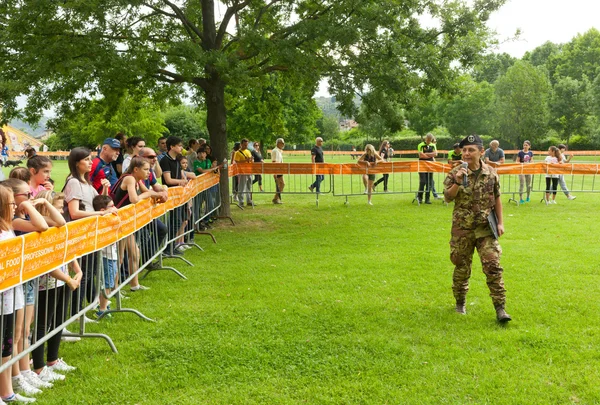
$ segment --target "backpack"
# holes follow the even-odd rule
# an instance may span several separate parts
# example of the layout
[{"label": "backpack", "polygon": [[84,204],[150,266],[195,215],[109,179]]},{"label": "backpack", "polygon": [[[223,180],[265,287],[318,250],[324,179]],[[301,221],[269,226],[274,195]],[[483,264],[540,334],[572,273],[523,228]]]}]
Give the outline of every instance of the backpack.
[{"label": "backpack", "polygon": [[116,208],[120,208],[123,204],[129,197],[128,193],[126,192],[122,199],[119,201],[116,200],[116,195],[118,190],[119,190],[122,183],[123,179],[127,177],[132,176],[131,174],[123,174],[114,185],[111,186],[109,190],[109,196],[113,201],[115,205]]}]

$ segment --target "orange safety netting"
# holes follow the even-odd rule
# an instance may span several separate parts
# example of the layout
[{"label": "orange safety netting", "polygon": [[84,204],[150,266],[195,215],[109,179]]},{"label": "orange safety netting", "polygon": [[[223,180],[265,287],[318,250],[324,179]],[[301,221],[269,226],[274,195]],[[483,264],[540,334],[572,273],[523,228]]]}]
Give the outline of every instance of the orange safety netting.
[{"label": "orange safety netting", "polygon": [[[359,156],[363,154],[363,151],[329,151],[323,150],[324,155],[352,155]],[[592,150],[586,151],[568,151],[567,155],[584,156],[600,156],[600,151]],[[284,150],[282,154],[289,156],[305,156],[311,154],[311,150]],[[418,155],[419,151],[417,150],[394,150],[394,156],[407,155]],[[521,150],[502,150],[508,155],[512,155],[516,154]],[[538,151],[530,150],[536,155],[547,155],[548,151]],[[448,150],[437,150],[438,154],[447,155],[450,151]],[[266,152],[271,153],[273,149],[268,149]]]},{"label": "orange safety netting", "polygon": [[[349,175],[395,173],[410,173],[427,172],[446,173],[453,169],[449,164],[440,162],[420,161],[413,161],[380,163],[374,166],[368,167],[354,163],[341,164],[327,163],[316,164],[308,163],[240,163],[229,166],[229,176],[259,174],[288,175]],[[501,165],[496,169],[499,175],[512,174],[557,174],[568,175],[572,174],[583,175],[596,175],[600,169],[600,164],[549,164],[541,163],[522,164],[510,163]]]}]

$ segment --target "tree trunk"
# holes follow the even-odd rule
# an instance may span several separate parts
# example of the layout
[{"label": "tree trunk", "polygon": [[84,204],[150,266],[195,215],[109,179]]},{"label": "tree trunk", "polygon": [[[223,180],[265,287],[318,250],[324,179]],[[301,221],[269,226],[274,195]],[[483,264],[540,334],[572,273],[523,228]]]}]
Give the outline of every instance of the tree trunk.
[{"label": "tree trunk", "polygon": [[[218,164],[222,164],[225,158],[230,165],[227,139],[226,122],[226,117],[227,113],[225,105],[225,84],[222,80],[218,79],[209,80],[209,85],[205,92],[205,98],[207,110],[207,126],[209,134],[211,147]],[[229,180],[227,170],[221,170],[220,185],[221,207],[220,215],[229,216],[231,212],[230,208],[229,193]]]}]

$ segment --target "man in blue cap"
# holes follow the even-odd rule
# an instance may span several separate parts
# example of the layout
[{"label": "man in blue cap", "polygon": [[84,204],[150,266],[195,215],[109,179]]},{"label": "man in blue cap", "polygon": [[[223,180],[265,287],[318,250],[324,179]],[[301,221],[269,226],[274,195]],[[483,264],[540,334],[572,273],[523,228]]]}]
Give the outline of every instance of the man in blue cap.
[{"label": "man in blue cap", "polygon": [[483,161],[483,143],[479,136],[472,134],[463,139],[459,145],[462,150],[462,159],[464,163],[453,168],[444,182],[444,195],[447,202],[455,201],[451,233],[450,250],[451,261],[455,266],[453,277],[453,291],[456,302],[456,312],[466,315],[466,296],[469,289],[469,280],[473,255],[476,247],[482,263],[482,267],[496,312],[497,321],[504,324],[512,319],[505,311],[505,291],[503,279],[503,270],[499,262],[501,251],[498,239],[504,232],[499,178],[495,170]]},{"label": "man in blue cap", "polygon": [[117,139],[113,138],[106,138],[103,143],[103,144],[98,157],[94,158],[90,175],[90,180],[93,186],[98,192],[100,194],[102,194],[102,186],[101,181],[106,178],[110,183],[111,186],[117,182],[118,178],[116,173],[111,163],[115,161],[119,155],[121,143]]}]

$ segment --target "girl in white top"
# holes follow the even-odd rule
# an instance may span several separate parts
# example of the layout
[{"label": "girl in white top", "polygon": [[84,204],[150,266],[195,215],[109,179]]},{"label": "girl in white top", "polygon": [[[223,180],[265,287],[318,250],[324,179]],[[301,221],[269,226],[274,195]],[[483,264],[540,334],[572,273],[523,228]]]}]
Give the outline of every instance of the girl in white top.
[{"label": "girl in white top", "polygon": [[[358,160],[357,164],[366,164],[367,168],[372,166],[376,166],[378,162],[382,162],[383,158],[376,152],[373,145],[367,144],[365,148],[365,152]],[[363,174],[363,183],[365,187],[365,192],[368,196],[368,204],[372,205],[371,199],[372,195],[373,186],[375,178],[375,174]]]},{"label": "girl in white top", "polygon": [[[546,188],[545,199],[547,204],[556,204],[555,198],[556,198],[559,176],[552,174],[546,174]],[[556,146],[551,146],[548,150],[548,155],[545,159],[545,162],[549,164],[558,164],[562,163],[562,158],[560,152]],[[552,194],[552,200],[550,200],[550,194]]]},{"label": "girl in white top", "polygon": [[[2,363],[4,364],[10,360],[13,352],[13,334],[14,336],[13,324],[15,320],[15,312],[20,310],[22,318],[24,303],[23,286],[21,284],[2,293],[2,330],[0,331],[2,338]],[[17,204],[14,199],[13,191],[6,186],[0,185],[0,240],[4,240],[16,237],[12,227],[12,222],[16,212]],[[35,402],[34,398],[23,397],[14,393],[11,376],[13,368],[9,368],[0,374],[0,394],[2,400],[28,402]]]}]

